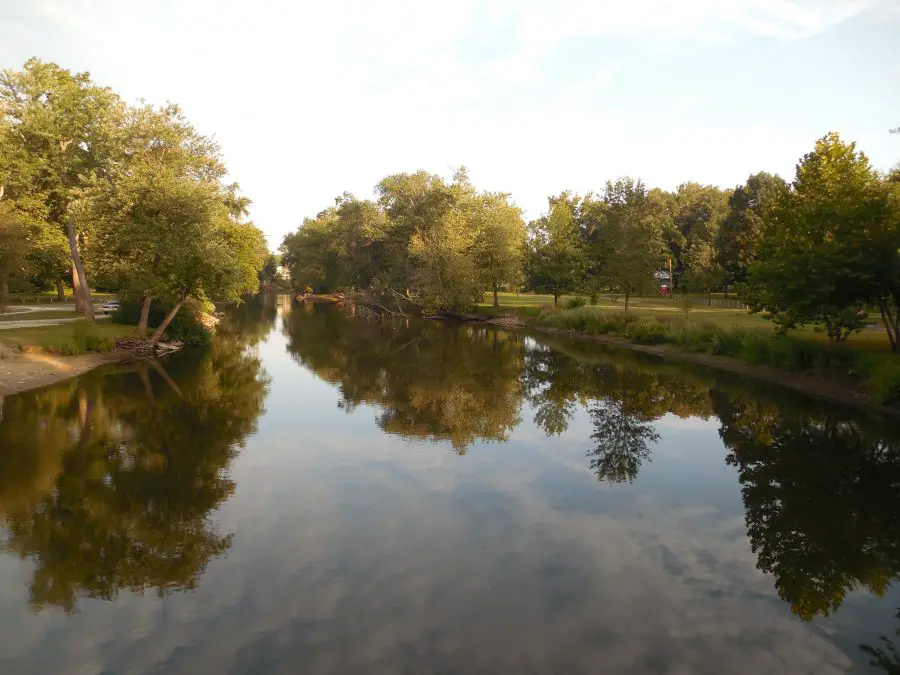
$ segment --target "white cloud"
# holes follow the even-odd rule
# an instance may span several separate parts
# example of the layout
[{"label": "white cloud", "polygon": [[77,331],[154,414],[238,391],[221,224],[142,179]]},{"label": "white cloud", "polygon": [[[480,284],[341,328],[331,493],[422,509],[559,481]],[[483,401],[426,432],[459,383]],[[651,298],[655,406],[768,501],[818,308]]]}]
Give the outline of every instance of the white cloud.
[{"label": "white cloud", "polygon": [[532,216],[542,209],[546,195],[566,187],[595,190],[607,178],[628,172],[670,186],[689,178],[729,184],[781,156],[797,140],[779,128],[748,130],[729,125],[687,127],[665,110],[653,111],[652,122],[627,118],[606,89],[629,79],[628,57],[610,54],[589,65],[584,60],[557,62],[568,48],[622,39],[642,50],[660,51],[691,43],[726,43],[754,34],[787,39],[817,34],[863,10],[867,3],[855,0],[530,0],[418,2],[412,0],[309,2],[214,0],[144,2],[140,0],[38,0],[32,5],[0,9],[0,23],[12,37],[0,44],[2,63],[16,66],[33,53],[75,69],[85,69],[129,98],[180,102],[200,130],[217,135],[234,176],[254,200],[253,215],[276,247],[282,234],[346,189],[365,196],[385,173],[421,168],[449,172],[447,167],[465,163],[486,189],[510,191]]}]

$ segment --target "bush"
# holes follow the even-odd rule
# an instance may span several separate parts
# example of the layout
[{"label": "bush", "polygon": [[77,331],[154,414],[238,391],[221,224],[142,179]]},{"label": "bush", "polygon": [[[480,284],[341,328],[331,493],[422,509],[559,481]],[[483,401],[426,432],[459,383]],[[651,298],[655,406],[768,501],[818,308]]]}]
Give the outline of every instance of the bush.
[{"label": "bush", "polygon": [[584,307],[587,303],[586,299],[582,297],[575,297],[569,298],[566,302],[566,309],[575,309],[579,308]]},{"label": "bush", "polygon": [[868,378],[867,383],[870,393],[876,402],[884,404],[900,402],[900,357],[896,356],[869,355],[863,358],[859,365],[859,369]]},{"label": "bush", "polygon": [[[195,300],[187,300],[165,331],[168,339],[181,341],[187,345],[196,346],[207,344],[212,340],[212,333],[197,320],[196,315],[202,311],[207,311],[208,307]],[[118,310],[113,317],[114,322],[129,325],[138,325],[140,318],[141,302],[134,300],[122,300]],[[161,324],[175,304],[164,300],[155,300],[151,305],[149,316],[149,326],[155,326]]]}]

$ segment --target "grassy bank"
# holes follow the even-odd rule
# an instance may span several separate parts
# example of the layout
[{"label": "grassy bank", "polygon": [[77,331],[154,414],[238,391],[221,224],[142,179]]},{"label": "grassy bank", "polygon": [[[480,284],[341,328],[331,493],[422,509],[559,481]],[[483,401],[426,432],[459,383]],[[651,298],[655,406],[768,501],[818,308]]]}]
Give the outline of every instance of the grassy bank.
[{"label": "grassy bank", "polygon": [[887,338],[881,331],[868,329],[837,345],[828,342],[827,337],[813,327],[807,327],[788,336],[777,336],[771,323],[759,315],[750,314],[744,309],[706,306],[700,302],[691,302],[686,313],[683,302],[659,297],[633,299],[625,313],[624,303],[601,297],[596,305],[566,308],[584,301],[568,297],[561,298],[558,307],[552,306],[552,296],[503,293],[500,297],[500,309],[493,309],[490,295],[478,309],[487,313],[516,313],[532,326],[592,336],[609,336],[641,345],[667,345],[686,352],[733,357],[750,364],[769,366],[790,373],[815,375],[846,381],[867,392],[875,403],[895,403],[900,401],[900,357],[890,354]]},{"label": "grassy bank", "polygon": [[618,337],[640,345],[672,345],[684,351],[734,357],[751,364],[771,366],[783,371],[859,381],[877,403],[890,403],[900,400],[900,359],[883,349],[867,349],[861,343],[836,345],[803,336],[778,336],[771,330],[759,330],[736,327],[723,327],[720,322],[699,318],[660,314],[648,315],[600,310],[592,307],[561,309],[547,308],[530,317],[530,322],[536,326],[588,335],[606,335]]},{"label": "grassy bank", "polygon": [[112,351],[115,347],[116,339],[134,333],[134,327],[112,323],[108,320],[101,320],[92,325],[83,320],[52,326],[37,326],[0,331],[0,343],[25,349],[38,349],[49,352],[66,355],[76,355],[92,351],[101,353]]}]

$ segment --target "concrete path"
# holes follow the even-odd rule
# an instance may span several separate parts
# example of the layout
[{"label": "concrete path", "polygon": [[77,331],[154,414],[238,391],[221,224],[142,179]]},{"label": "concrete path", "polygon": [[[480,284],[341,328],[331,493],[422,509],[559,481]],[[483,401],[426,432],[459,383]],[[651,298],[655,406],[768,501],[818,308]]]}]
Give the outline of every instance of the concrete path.
[{"label": "concrete path", "polygon": [[78,320],[78,318],[57,318],[55,319],[34,319],[14,321],[4,321],[0,322],[0,331],[8,329],[23,328],[45,326],[50,326],[73,322]]}]

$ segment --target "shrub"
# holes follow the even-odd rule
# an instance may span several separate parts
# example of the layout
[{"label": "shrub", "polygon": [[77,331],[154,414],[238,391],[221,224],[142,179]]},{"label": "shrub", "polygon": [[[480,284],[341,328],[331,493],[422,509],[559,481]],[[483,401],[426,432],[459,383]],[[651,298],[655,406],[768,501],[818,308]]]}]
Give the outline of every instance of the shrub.
[{"label": "shrub", "polygon": [[570,298],[566,301],[566,309],[575,309],[583,307],[588,303],[584,297],[574,297]]},{"label": "shrub", "polygon": [[900,357],[892,356],[869,355],[861,360],[859,365],[860,371],[868,377],[867,385],[872,396],[875,401],[883,404],[900,402]]},{"label": "shrub", "polygon": [[[209,343],[212,338],[212,332],[203,326],[196,318],[198,312],[209,310],[207,305],[191,299],[185,302],[166,330],[166,335],[169,339],[178,340],[188,345],[197,346]],[[113,317],[114,322],[129,325],[137,325],[140,319],[141,305],[140,301],[132,300],[122,300],[118,310]],[[159,326],[175,304],[164,300],[155,300],[151,305],[149,316],[149,326]]]}]

